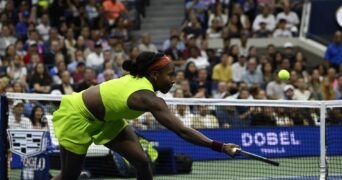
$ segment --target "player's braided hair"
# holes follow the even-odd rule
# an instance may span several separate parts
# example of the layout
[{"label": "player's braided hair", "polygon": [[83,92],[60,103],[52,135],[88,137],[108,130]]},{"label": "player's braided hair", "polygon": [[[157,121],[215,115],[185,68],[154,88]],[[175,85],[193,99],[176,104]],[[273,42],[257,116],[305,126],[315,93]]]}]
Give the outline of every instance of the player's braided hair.
[{"label": "player's braided hair", "polygon": [[148,68],[162,57],[165,55],[162,53],[158,53],[150,52],[146,51],[139,54],[137,58],[134,60],[130,60],[124,61],[123,65],[123,69],[130,72],[131,75],[141,77],[146,76],[147,70]]}]

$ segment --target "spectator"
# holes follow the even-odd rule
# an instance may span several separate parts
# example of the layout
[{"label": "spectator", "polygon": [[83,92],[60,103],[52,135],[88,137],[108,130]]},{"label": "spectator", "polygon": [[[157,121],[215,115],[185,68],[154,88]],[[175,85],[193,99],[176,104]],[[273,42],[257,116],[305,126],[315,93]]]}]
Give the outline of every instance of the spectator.
[{"label": "spectator", "polygon": [[190,81],[194,81],[196,78],[198,73],[198,69],[194,62],[190,62],[186,64],[184,71],[184,75],[185,79],[189,80]]},{"label": "spectator", "polygon": [[31,129],[31,124],[30,120],[26,117],[24,115],[24,102],[21,100],[14,100],[13,104],[12,105],[13,108],[10,115],[8,117],[8,124],[10,129]]},{"label": "spectator", "polygon": [[255,31],[254,32],[253,37],[258,38],[268,38],[272,37],[272,31],[268,29],[267,30],[267,26],[266,22],[261,21],[260,23],[259,21],[259,28]]},{"label": "spectator", "polygon": [[248,87],[251,87],[252,85],[256,85],[260,86],[264,83],[263,78],[262,72],[258,71],[257,68],[257,63],[255,58],[250,58],[248,61],[247,65],[247,69],[246,70],[242,75],[241,80],[246,83],[247,83]]},{"label": "spectator", "polygon": [[309,100],[311,98],[311,94],[310,90],[308,90],[306,83],[307,82],[305,82],[303,77],[299,77],[297,80],[296,85],[297,88],[294,90],[294,94],[293,99],[296,100]]},{"label": "spectator", "polygon": [[0,45],[0,56],[4,56],[5,54],[5,50],[9,45],[14,44],[15,44],[16,40],[17,40],[15,36],[13,36],[13,33],[9,25],[3,25],[1,28]]},{"label": "spectator", "polygon": [[275,109],[275,110],[273,114],[273,118],[275,119],[275,122],[277,126],[293,126],[294,124],[293,119],[291,119],[290,113],[287,108],[282,107],[278,107],[276,108]]},{"label": "spectator", "polygon": [[49,93],[51,88],[52,80],[52,79],[48,72],[43,63],[38,63],[35,67],[35,68],[30,78],[30,87],[32,92],[39,93]]},{"label": "spectator", "polygon": [[86,14],[88,15],[89,23],[93,25],[95,20],[98,18],[99,14],[100,8],[96,0],[89,0],[86,6],[85,5]]},{"label": "spectator", "polygon": [[271,63],[267,62],[265,63],[261,66],[261,70],[260,71],[262,72],[263,76],[263,82],[264,82],[262,86],[263,88],[267,86],[267,84],[275,79],[275,77],[272,67]]},{"label": "spectator", "polygon": [[196,77],[195,80],[191,81],[190,82],[190,88],[193,95],[194,93],[194,97],[199,97],[203,98],[205,97],[207,98],[211,96],[212,94],[212,90],[211,92],[212,86],[211,81],[208,80],[208,73],[206,69],[199,69]]},{"label": "spectator", "polygon": [[199,19],[200,22],[203,29],[206,29],[206,16],[208,9],[207,5],[202,2],[203,1],[197,0],[190,0],[192,1],[188,1],[185,5],[186,15],[190,15],[192,13],[190,12],[195,12],[195,17]]},{"label": "spectator", "polygon": [[333,42],[330,42],[328,45],[326,50],[324,54],[324,64],[326,68],[331,67],[335,68],[338,72],[340,72],[342,68],[341,66],[342,62],[342,32],[340,31],[336,31],[334,35]]},{"label": "spectator", "polygon": [[172,28],[170,31],[170,37],[167,39],[163,41],[163,43],[162,50],[166,51],[171,45],[171,41],[176,37],[178,37],[177,45],[176,46],[177,50],[182,51],[185,49],[185,45],[182,38],[181,39],[180,34],[178,28]]},{"label": "spectator", "polygon": [[60,61],[57,65],[57,73],[52,76],[53,84],[61,84],[62,82],[62,81],[61,77],[63,72],[68,70],[67,69],[67,68],[64,62],[62,61]]},{"label": "spectator", "polygon": [[197,113],[192,117],[191,122],[191,127],[198,129],[203,128],[218,128],[219,126],[219,124],[217,118],[213,115],[209,113],[209,110],[207,105],[199,105],[198,107],[197,105],[198,111],[198,113]]},{"label": "spectator", "polygon": [[85,63],[81,61],[82,62],[78,62],[75,70],[72,74],[73,79],[75,83],[76,84],[80,83],[84,78],[85,71],[86,67]]},{"label": "spectator", "polygon": [[222,33],[226,33],[228,34],[230,38],[239,38],[241,34],[242,29],[242,25],[240,21],[239,16],[236,14],[232,14],[232,15],[229,20],[227,25],[225,26],[223,31],[225,31]]},{"label": "spectator", "polygon": [[215,3],[213,11],[210,11],[209,15],[208,26],[211,27],[212,23],[213,20],[215,19],[221,27],[221,28],[225,25],[227,24],[228,20],[228,14],[226,14],[225,10],[222,3],[218,2],[220,3]]},{"label": "spectator", "polygon": [[238,83],[242,81],[242,77],[246,70],[247,65],[246,60],[246,55],[244,54],[240,54],[239,59],[238,57],[238,62],[234,62],[232,65],[232,78],[233,82],[234,82]]},{"label": "spectator", "polygon": [[42,38],[44,42],[47,42],[49,39],[49,33],[51,28],[50,24],[49,19],[50,18],[48,14],[43,14],[40,19],[40,21],[36,27],[37,30],[39,34]]},{"label": "spectator", "polygon": [[284,3],[283,6],[283,11],[277,14],[276,17],[276,21],[279,23],[282,19],[286,20],[286,29],[288,29],[294,35],[298,35],[298,30],[299,20],[298,16],[295,12],[291,11],[291,9],[290,4]]},{"label": "spectator", "polygon": [[78,64],[78,63],[82,62],[85,63],[85,56],[83,51],[81,50],[76,50],[75,53],[74,57],[76,58],[72,60],[71,63],[70,62],[67,66],[67,70],[72,73],[75,71]]},{"label": "spectator", "polygon": [[157,53],[158,51],[157,47],[152,43],[151,42],[151,38],[149,33],[145,33],[142,35],[141,42],[138,46],[140,51],[142,52],[145,51],[149,51]]},{"label": "spectator", "polygon": [[290,84],[289,84],[285,86],[283,91],[284,93],[284,100],[294,100],[293,98],[294,94],[294,90],[295,88]]},{"label": "spectator", "polygon": [[[60,68],[60,64],[63,63],[63,66],[64,66],[65,66],[65,62],[64,57],[62,53],[59,53],[54,56],[55,57],[54,62],[55,63],[53,67],[50,68],[49,73],[51,77],[52,77],[58,74],[59,68]],[[65,68],[63,67],[61,67],[63,68]]]},{"label": "spectator", "polygon": [[117,77],[120,77],[128,73],[128,72],[125,71],[122,66],[124,61],[124,57],[122,56],[116,56],[116,58],[114,60],[114,70],[116,74]]},{"label": "spectator", "polygon": [[251,119],[252,117],[251,124],[253,126],[262,126],[260,127],[269,126],[276,126],[274,116],[272,116],[272,112],[274,111],[272,107],[251,107],[252,111]]},{"label": "spectator", "polygon": [[127,24],[124,18],[120,17],[116,20],[116,24],[118,24],[111,30],[111,34],[115,34],[115,35],[120,37],[121,39],[122,37],[122,40],[127,42],[128,40],[129,42],[129,32],[127,26]]},{"label": "spectator", "polygon": [[269,82],[266,87],[266,92],[268,99],[272,99],[275,100],[280,99],[284,99],[284,89],[286,85],[286,83],[284,81],[280,80],[277,74],[278,73],[274,73],[274,80]]},{"label": "spectator", "polygon": [[185,61],[182,57],[182,51],[177,48],[180,40],[179,38],[180,37],[175,35],[170,37],[170,45],[169,47],[165,49],[164,54],[165,52],[165,55],[169,56],[169,57],[174,63],[177,68],[178,69],[182,68],[183,64],[184,66]]},{"label": "spectator", "polygon": [[38,54],[40,61],[38,62],[44,62],[43,59],[43,54],[38,51],[38,47],[36,42],[32,41],[31,41],[29,45],[29,47],[27,51],[27,52],[24,57],[24,61],[25,65],[26,65],[32,62],[31,55],[34,54]]},{"label": "spectator", "polygon": [[334,88],[330,81],[328,77],[326,77],[322,80],[324,81],[321,83],[320,91],[322,94],[322,99],[325,100],[335,100],[336,98],[336,91],[335,93]]},{"label": "spectator", "polygon": [[111,79],[117,78],[117,76],[114,71],[113,68],[113,62],[111,61],[105,61],[104,63],[102,72],[97,75],[97,82],[100,83],[104,82]]},{"label": "spectator", "polygon": [[102,66],[104,61],[102,49],[102,46],[98,41],[95,45],[94,51],[87,56],[86,59],[86,65],[87,67],[91,67],[98,71],[100,70]]},{"label": "spectator", "polygon": [[219,64],[215,65],[213,69],[212,80],[214,80],[216,82],[228,82],[232,80],[232,68],[231,63],[232,65],[233,58],[226,53],[223,53],[221,56],[221,61]]},{"label": "spectator", "polygon": [[76,86],[72,83],[73,81],[71,77],[69,72],[66,70],[59,72],[59,77],[60,75],[61,82],[52,86],[51,91],[52,92],[57,92],[59,94],[69,94],[73,93],[76,89]]},{"label": "spectator", "polygon": [[7,68],[7,75],[12,83],[19,80],[19,81],[26,82],[27,74],[27,69],[25,65],[24,64],[22,57],[18,56],[20,55],[15,55],[13,61],[14,62],[11,62]]},{"label": "spectator", "polygon": [[190,10],[189,16],[185,22],[183,23],[182,28],[181,27],[183,33],[186,35],[192,34],[197,37],[201,36],[203,34],[203,30],[207,29],[205,28],[203,28],[200,21],[196,15],[196,12],[194,10]]},{"label": "spectator", "polygon": [[120,1],[114,0],[105,0],[102,5],[104,13],[106,17],[107,22],[110,26],[114,25],[116,20],[123,14],[128,15],[127,12],[125,5]]},{"label": "spectator", "polygon": [[204,50],[200,50],[200,53],[196,47],[190,47],[189,51],[190,53],[190,54],[189,58],[186,59],[186,63],[193,62],[194,62],[195,66],[199,69],[204,69],[208,67],[209,67],[210,64],[209,64],[207,55],[205,51]]},{"label": "spectator", "polygon": [[90,87],[98,84],[98,83],[95,76],[96,75],[94,70],[93,69],[88,67],[88,68],[85,69],[84,73],[84,77],[77,85],[76,93],[77,92],[79,92],[84,90]]},{"label": "spectator", "polygon": [[176,105],[176,115],[175,113],[176,117],[177,117],[183,122],[185,126],[191,127],[192,123],[191,121],[194,115],[190,112],[189,107],[186,105]]},{"label": "spectator", "polygon": [[[185,78],[184,72],[183,70],[179,70],[175,71],[175,76],[174,83],[172,87],[169,91],[169,92],[174,94],[177,89],[181,89],[181,82],[186,79]],[[182,93],[183,95],[183,90]]]},{"label": "spectator", "polygon": [[193,94],[191,92],[189,80],[185,79],[179,84],[181,84],[181,88],[183,91],[184,98],[189,98],[193,97]]},{"label": "spectator", "polygon": [[42,106],[37,105],[35,106],[34,106],[31,113],[30,118],[32,124],[32,128],[35,129],[40,129],[49,130],[49,128],[47,124],[47,120],[44,118],[45,114],[45,112]]},{"label": "spectator", "polygon": [[286,28],[287,24],[287,21],[284,19],[280,19],[274,32],[273,33],[273,37],[276,38],[291,38],[292,36],[292,32]]},{"label": "spectator", "polygon": [[320,74],[318,69],[313,69],[310,78],[309,76],[308,85],[308,89],[312,92],[311,99],[314,100],[322,100],[323,97],[322,96],[321,89],[320,89],[323,78]]},{"label": "spectator", "polygon": [[217,83],[217,92],[216,90],[213,94],[213,97],[211,98],[222,99],[223,99],[227,97],[228,96],[229,96],[228,88],[227,83],[228,82],[221,81]]},{"label": "spectator", "polygon": [[248,12],[248,8],[253,8],[254,4],[254,3],[249,0],[246,0],[243,5],[239,3],[235,2],[236,3],[231,2],[233,3],[232,11],[231,9],[230,17],[233,17],[231,16],[236,15],[239,20],[239,21],[241,24],[241,28],[245,30],[247,30],[251,29],[251,24],[250,20],[254,19],[255,13],[251,12],[253,14],[248,14],[248,17],[246,13],[251,13],[249,12]]},{"label": "spectator", "polygon": [[74,29],[72,28],[68,28],[67,31],[66,36],[64,40],[64,44],[67,52],[67,54],[71,59],[75,59],[74,54],[76,50],[75,46],[76,44],[76,40],[74,38]]},{"label": "spectator", "polygon": [[275,28],[276,23],[274,15],[271,13],[271,9],[270,9],[269,5],[265,4],[264,6],[260,7],[261,11],[261,13],[257,15],[254,21],[253,20],[253,25],[252,27],[254,32],[258,31],[260,28],[260,22],[262,22],[266,23],[266,27],[269,31],[273,32],[273,31]]}]

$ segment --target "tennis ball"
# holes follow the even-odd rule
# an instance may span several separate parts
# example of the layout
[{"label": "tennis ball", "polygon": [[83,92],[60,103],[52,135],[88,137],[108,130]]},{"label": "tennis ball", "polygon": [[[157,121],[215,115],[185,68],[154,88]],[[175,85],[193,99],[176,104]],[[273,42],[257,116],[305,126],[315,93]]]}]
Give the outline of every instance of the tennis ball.
[{"label": "tennis ball", "polygon": [[278,72],[278,76],[280,80],[288,80],[290,77],[290,75],[288,71],[284,69],[283,69]]}]

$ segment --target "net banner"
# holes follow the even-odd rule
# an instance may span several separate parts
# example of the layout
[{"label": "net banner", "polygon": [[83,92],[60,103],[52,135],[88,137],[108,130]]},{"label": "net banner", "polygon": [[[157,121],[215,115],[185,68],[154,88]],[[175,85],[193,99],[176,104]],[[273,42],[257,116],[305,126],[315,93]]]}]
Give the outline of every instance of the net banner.
[{"label": "net banner", "polygon": [[10,149],[13,154],[12,164],[21,166],[21,179],[26,180],[42,180],[49,179],[49,160],[47,152],[48,140],[48,131],[43,130],[25,129],[9,129],[7,130],[10,143]]},{"label": "net banner", "polygon": [[[224,142],[230,142],[238,144],[244,149],[251,152],[269,157],[285,157],[308,156],[319,156],[320,153],[319,127],[312,126],[308,127],[288,127],[264,128],[226,129],[214,129],[201,130],[201,132],[214,139],[218,139]],[[225,159],[228,157],[223,154],[219,154],[208,149],[195,146],[189,146],[187,142],[178,137],[173,132],[162,130],[157,131],[142,131],[141,134],[157,142],[161,148],[172,147],[175,153],[183,153],[191,155],[194,160],[202,160]],[[337,150],[342,148],[342,142],[340,143],[334,143],[334,151],[330,154],[337,155],[341,155],[342,152]],[[332,127],[328,132],[342,133],[342,127]]]}]

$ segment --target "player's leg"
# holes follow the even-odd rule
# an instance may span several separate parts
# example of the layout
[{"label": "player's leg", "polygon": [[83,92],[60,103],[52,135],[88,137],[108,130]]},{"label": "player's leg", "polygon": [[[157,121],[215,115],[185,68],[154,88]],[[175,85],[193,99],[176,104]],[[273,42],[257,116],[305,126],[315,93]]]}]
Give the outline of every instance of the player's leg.
[{"label": "player's leg", "polygon": [[61,166],[61,170],[60,174],[54,177],[53,180],[74,180],[78,179],[80,174],[82,170],[84,160],[86,155],[82,155],[76,154],[72,152],[67,150],[62,146],[60,146],[60,154]]},{"label": "player's leg", "polygon": [[137,179],[140,180],[152,180],[152,170],[151,166],[149,162],[150,162],[146,154],[143,150],[134,131],[128,126],[125,129],[120,132],[116,138],[105,144],[105,146],[114,151],[120,154],[124,157],[136,168],[137,174]]}]

